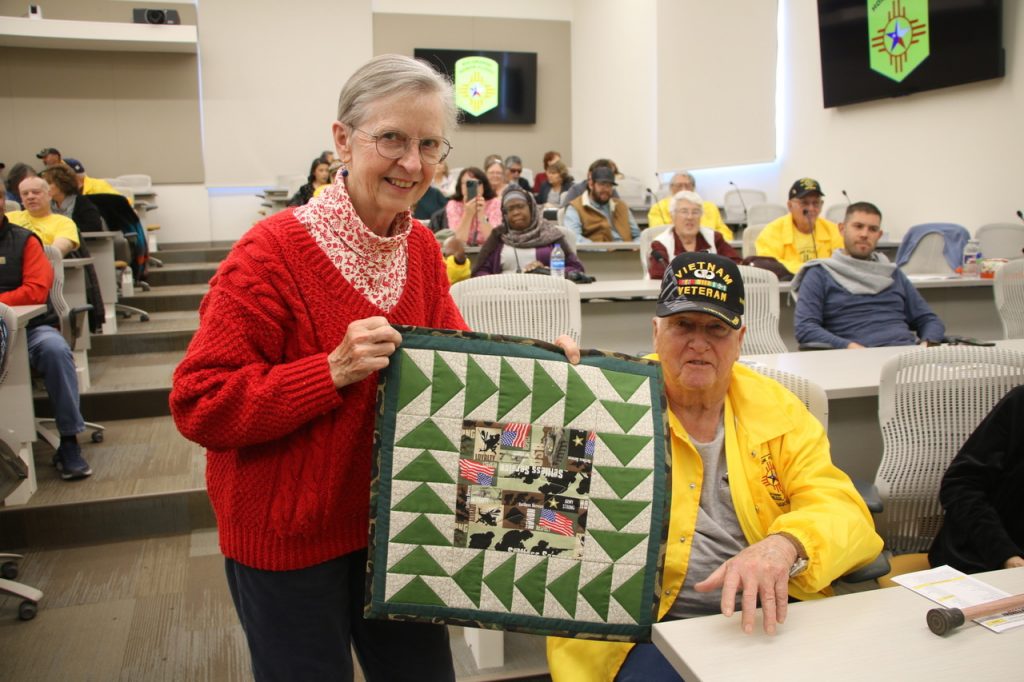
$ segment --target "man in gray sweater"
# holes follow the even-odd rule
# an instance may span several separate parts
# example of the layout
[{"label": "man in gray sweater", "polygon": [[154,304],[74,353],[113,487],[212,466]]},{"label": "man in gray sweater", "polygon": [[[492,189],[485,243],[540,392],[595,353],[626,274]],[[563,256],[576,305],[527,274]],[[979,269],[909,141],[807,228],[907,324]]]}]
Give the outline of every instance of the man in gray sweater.
[{"label": "man in gray sweater", "polygon": [[793,281],[792,289],[797,299],[795,314],[795,337],[801,345],[825,345],[832,348],[856,348],[941,342],[946,329],[903,272],[875,249],[882,235],[880,210],[866,201],[850,204],[839,228],[844,240],[844,248],[835,251],[831,258],[810,261],[803,266]]}]

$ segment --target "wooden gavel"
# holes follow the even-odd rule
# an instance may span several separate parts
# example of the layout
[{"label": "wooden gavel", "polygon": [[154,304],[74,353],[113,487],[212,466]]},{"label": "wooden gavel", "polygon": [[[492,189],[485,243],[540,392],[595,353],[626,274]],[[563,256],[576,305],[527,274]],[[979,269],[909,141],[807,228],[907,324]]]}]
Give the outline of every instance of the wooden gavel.
[{"label": "wooden gavel", "polygon": [[1019,608],[1024,608],[1024,594],[1019,594],[961,609],[957,608],[937,608],[927,611],[926,619],[929,629],[937,635],[945,635],[962,625],[967,621]]}]

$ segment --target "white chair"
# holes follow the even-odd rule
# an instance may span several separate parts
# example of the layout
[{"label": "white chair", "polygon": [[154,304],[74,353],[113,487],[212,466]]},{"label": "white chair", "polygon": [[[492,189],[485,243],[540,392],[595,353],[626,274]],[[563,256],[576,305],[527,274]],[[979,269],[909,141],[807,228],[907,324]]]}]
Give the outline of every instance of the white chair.
[{"label": "white chair", "polygon": [[979,248],[983,258],[993,258],[1018,259],[1024,257],[1024,224],[1014,223],[993,223],[980,226],[976,232],[975,237],[979,243]]},{"label": "white chair", "polygon": [[943,346],[911,351],[896,356],[883,365],[879,388],[879,419],[883,442],[883,452],[875,482],[885,507],[876,525],[888,551],[895,555],[927,552],[942,522],[942,511],[938,494],[942,478],[954,456],[982,420],[1008,391],[1024,382],[1024,354],[997,347]]},{"label": "white chair", "polygon": [[767,224],[761,224],[753,223],[746,226],[742,233],[742,254],[744,258],[750,257],[756,255],[756,240]]},{"label": "white chair", "polygon": [[738,266],[744,283],[745,301],[744,322],[747,328],[741,351],[742,355],[782,353],[789,352],[779,332],[780,302],[778,277],[769,270],[747,266]]},{"label": "white chair", "polygon": [[[44,595],[41,591],[33,587],[15,581],[18,575],[18,562],[23,558],[16,554],[0,553],[0,594],[7,594],[20,598],[19,617],[23,620],[29,620],[36,615],[38,603]],[[28,477],[28,466],[18,455],[13,432],[0,427],[0,503]],[[2,387],[19,330],[16,316],[13,310],[7,305],[0,303],[0,312],[6,331],[3,348],[4,352],[0,354],[0,387]]]},{"label": "white chair", "polygon": [[741,188],[726,192],[723,199],[724,219],[725,223],[740,224],[746,224],[750,222],[747,217],[747,209],[756,204],[762,204],[767,202],[767,196],[765,192],[758,190]]},{"label": "white chair", "polygon": [[15,201],[9,199],[5,199],[5,206],[4,213],[11,212],[22,210],[19,203]]},{"label": "white chair", "polygon": [[143,174],[126,174],[115,177],[114,180],[123,186],[129,187],[138,192],[147,192],[152,190],[152,181],[151,176]]},{"label": "white chair", "polygon": [[6,376],[18,331],[17,322],[17,317],[13,309],[5,304],[0,303],[0,317],[3,321],[4,325],[3,333],[5,334],[0,345],[3,351],[0,355],[0,384],[1,386]]},{"label": "white chair", "polygon": [[781,384],[792,393],[807,407],[809,412],[819,421],[827,433],[828,425],[828,400],[827,395],[822,387],[802,376],[783,371],[778,369],[759,365],[751,365],[751,368],[761,374],[773,379]]},{"label": "white chair", "polygon": [[641,265],[643,275],[643,279],[647,280],[651,279],[648,270],[648,263],[651,250],[651,242],[656,238],[668,230],[672,228],[672,225],[661,225],[663,226],[650,227],[642,231],[639,242]]},{"label": "white chair", "polygon": [[825,213],[825,218],[834,223],[838,224],[844,221],[848,204],[837,204],[829,207]]},{"label": "white chair", "polygon": [[[749,365],[752,369],[780,383],[800,400],[808,410],[822,425],[827,433],[828,427],[828,400],[827,395],[821,386],[808,380],[804,377],[777,369],[758,365]],[[888,559],[882,554],[870,564],[848,573],[840,578],[843,582],[855,583],[877,579],[890,571]],[[869,487],[854,481],[855,486],[861,495],[871,495],[874,491]],[[881,506],[872,503],[865,499],[865,503],[873,513],[881,512]]]},{"label": "white chair", "polygon": [[520,175],[530,186],[532,188],[534,184],[535,173],[531,168],[523,167]]},{"label": "white chair", "polygon": [[788,209],[783,205],[768,203],[757,203],[759,204],[748,205],[747,218],[746,222],[749,224],[766,224],[788,213]]},{"label": "white chair", "polygon": [[930,233],[921,238],[909,259],[901,268],[906,275],[917,274],[950,275],[955,274],[955,270],[950,266],[944,254],[945,244],[945,239],[941,233]]},{"label": "white chair", "polygon": [[1009,262],[996,272],[994,280],[994,292],[995,304],[1002,323],[1005,338],[1024,338],[1024,259],[1016,259]]},{"label": "white chair", "polygon": [[[54,273],[49,298],[51,304],[58,318],[62,335],[73,353],[83,350],[83,333],[87,328],[87,315],[92,306],[88,305],[72,308],[63,295],[64,279],[63,259],[59,250],[51,245],[45,245],[44,249]],[[57,424],[54,418],[37,418],[35,421],[37,434],[56,450],[60,444],[60,434],[50,429],[49,424]],[[103,441],[105,427],[97,423],[85,422],[85,428],[92,429],[91,440],[98,443]]]},{"label": "white chair", "polygon": [[578,343],[581,336],[581,308],[579,292],[574,282],[561,278],[531,274],[501,274],[477,277],[453,284],[451,294],[471,330],[485,333],[525,337],[550,342],[560,335],[567,334]]},{"label": "white chair", "polygon": [[134,204],[135,200],[135,188],[128,184],[122,182],[116,178],[106,178],[107,182],[119,193],[127,198]]}]

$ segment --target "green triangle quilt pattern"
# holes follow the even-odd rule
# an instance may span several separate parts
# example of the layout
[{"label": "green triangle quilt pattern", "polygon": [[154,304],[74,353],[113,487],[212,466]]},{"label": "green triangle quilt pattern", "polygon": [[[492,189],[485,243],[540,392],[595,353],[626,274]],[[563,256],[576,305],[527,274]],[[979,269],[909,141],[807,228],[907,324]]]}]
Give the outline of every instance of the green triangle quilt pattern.
[{"label": "green triangle quilt pattern", "polygon": [[569,365],[560,353],[529,341],[499,341],[482,334],[401,328],[403,341],[387,369],[381,372],[371,504],[368,617],[430,621],[549,634],[634,641],[646,638],[656,617],[669,489],[665,418],[659,367],[648,361],[588,352],[579,365]]}]

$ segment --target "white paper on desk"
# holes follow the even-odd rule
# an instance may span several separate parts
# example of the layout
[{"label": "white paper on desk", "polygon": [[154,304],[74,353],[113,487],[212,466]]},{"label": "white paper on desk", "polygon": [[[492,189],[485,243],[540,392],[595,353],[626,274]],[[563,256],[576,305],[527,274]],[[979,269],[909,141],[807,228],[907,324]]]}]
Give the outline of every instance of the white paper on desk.
[{"label": "white paper on desk", "polygon": [[[1010,594],[949,566],[944,565],[936,568],[902,575],[892,578],[895,582],[947,608],[963,608],[976,605],[1010,596]],[[974,620],[979,624],[995,632],[999,632],[1024,625],[1024,610],[1020,609]]]}]

